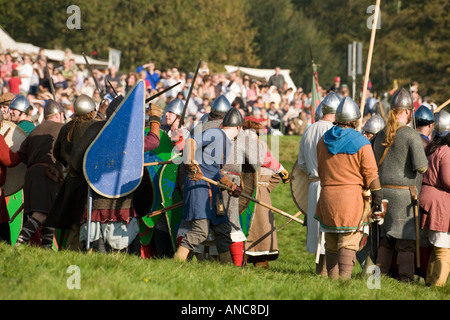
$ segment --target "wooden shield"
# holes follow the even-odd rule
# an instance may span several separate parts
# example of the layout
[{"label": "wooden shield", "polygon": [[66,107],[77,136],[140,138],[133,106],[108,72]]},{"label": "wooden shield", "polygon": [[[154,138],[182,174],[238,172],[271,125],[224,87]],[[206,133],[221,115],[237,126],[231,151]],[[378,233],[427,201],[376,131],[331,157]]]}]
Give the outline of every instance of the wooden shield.
[{"label": "wooden shield", "polygon": [[16,243],[22,227],[22,222],[23,206],[22,208],[23,200],[23,191],[21,190],[14,194],[4,198],[5,199],[10,220],[20,209],[21,211],[9,225],[10,229],[11,243],[13,245]]},{"label": "wooden shield", "polygon": [[[254,195],[257,187],[257,174],[254,170],[252,166],[246,163],[247,164],[242,165],[241,182],[241,187],[243,186],[242,192],[248,195]],[[243,197],[239,197],[239,212],[240,216],[247,208],[252,201]]]},{"label": "wooden shield", "polygon": [[[178,164],[174,163],[168,164],[147,166],[148,171],[153,185],[153,203],[148,215],[142,218],[143,225],[140,226],[141,234],[141,243],[147,245],[151,238],[153,233],[153,229],[155,225],[162,216],[166,219],[169,230],[171,236],[174,249],[176,248],[176,238],[178,229],[182,216],[182,205],[172,209],[166,209],[178,204],[182,203],[182,196],[176,187],[176,183],[178,168]],[[173,145],[168,135],[162,130],[160,130],[160,143],[157,149],[149,151],[144,154],[145,163],[154,162],[168,161],[178,157],[178,154],[173,153]],[[157,215],[151,216],[154,211],[162,211],[162,213]]]},{"label": "wooden shield", "polygon": [[[5,195],[6,196],[12,195],[19,191],[23,188],[25,177],[26,170],[26,166],[23,162],[17,166],[13,168],[7,168],[6,181],[2,188]],[[13,152],[18,151],[23,141],[26,139],[27,135],[24,130],[23,130],[14,123],[9,121],[3,121],[0,133],[4,136],[6,143]]]},{"label": "wooden shield", "polygon": [[308,200],[308,192],[310,183],[308,174],[299,168],[296,161],[292,169],[291,174],[290,184],[291,192],[292,197],[297,207],[302,213],[303,215],[307,216]]},{"label": "wooden shield", "polygon": [[89,147],[84,155],[83,168],[84,175],[90,187],[97,193],[107,198],[119,198],[134,192],[141,182],[143,173],[145,114],[145,85],[142,79],[140,80],[113,113]]}]

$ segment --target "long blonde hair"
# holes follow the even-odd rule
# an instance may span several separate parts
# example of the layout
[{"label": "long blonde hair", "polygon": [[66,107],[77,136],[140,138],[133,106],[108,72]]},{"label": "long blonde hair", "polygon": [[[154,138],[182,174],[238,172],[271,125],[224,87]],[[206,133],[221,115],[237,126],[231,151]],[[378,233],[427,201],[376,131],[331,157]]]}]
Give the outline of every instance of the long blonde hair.
[{"label": "long blonde hair", "polygon": [[388,116],[388,121],[386,126],[385,141],[382,145],[388,147],[390,147],[393,143],[394,137],[396,133],[400,126],[400,124],[398,120],[397,121],[397,116],[401,111],[402,113],[403,109],[391,109]]}]

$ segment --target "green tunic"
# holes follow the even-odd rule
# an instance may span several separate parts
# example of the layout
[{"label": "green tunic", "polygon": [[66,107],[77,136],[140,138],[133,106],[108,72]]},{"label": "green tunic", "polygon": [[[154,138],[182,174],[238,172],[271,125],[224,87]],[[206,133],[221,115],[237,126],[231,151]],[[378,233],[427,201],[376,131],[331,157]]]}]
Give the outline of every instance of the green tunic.
[{"label": "green tunic", "polygon": [[27,135],[32,131],[35,127],[34,123],[26,120],[22,120],[24,121],[21,121],[16,125],[25,131]]}]

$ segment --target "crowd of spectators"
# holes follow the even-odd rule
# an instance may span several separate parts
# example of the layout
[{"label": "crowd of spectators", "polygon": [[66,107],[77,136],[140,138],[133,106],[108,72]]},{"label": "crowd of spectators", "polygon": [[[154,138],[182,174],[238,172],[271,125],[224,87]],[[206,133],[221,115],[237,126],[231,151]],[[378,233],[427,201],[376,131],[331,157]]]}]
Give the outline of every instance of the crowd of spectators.
[{"label": "crowd of spectators", "polygon": [[[0,54],[0,86],[2,94],[9,92],[26,96],[32,105],[31,118],[38,124],[42,119],[43,107],[48,99],[53,99],[49,80],[46,70],[46,65],[53,81],[56,99],[66,110],[66,117],[70,117],[73,111],[73,104],[77,96],[84,93],[93,98],[96,103],[100,104],[102,97],[112,100],[117,92],[125,96],[136,82],[143,78],[146,85],[146,95],[149,97],[166,88],[180,82],[176,87],[151,102],[163,108],[173,99],[179,98],[185,101],[193,81],[193,73],[183,71],[176,67],[159,69],[153,60],[128,72],[118,72],[114,66],[104,69],[93,67],[93,71],[100,89],[98,90],[94,81],[85,65],[76,63],[71,51],[67,49],[62,62],[47,61],[44,49],[37,56],[21,55],[16,52],[8,52]],[[240,109],[244,117],[250,117],[264,126],[267,133],[275,135],[301,135],[313,121],[312,114],[311,92],[304,92],[302,87],[290,88],[280,72],[279,66],[274,68],[274,74],[267,80],[254,78],[239,71],[228,73],[214,73],[209,70],[207,62],[203,62],[199,70],[186,113],[186,126],[193,126],[204,114],[208,113],[215,98],[224,94],[233,106]],[[336,88],[323,89],[319,88],[321,99],[331,90],[335,90],[342,96],[350,95],[346,84],[335,83]]]}]

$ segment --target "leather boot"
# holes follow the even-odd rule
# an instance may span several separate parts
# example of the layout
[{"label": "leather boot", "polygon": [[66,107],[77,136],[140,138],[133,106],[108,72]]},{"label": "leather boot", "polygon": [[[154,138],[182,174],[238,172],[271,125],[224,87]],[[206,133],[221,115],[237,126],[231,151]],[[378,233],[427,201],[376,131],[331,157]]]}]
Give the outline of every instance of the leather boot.
[{"label": "leather boot", "polygon": [[400,281],[407,282],[413,282],[414,280],[415,264],[414,260],[415,256],[414,252],[398,252],[397,258],[398,270]]},{"label": "leather boot", "polygon": [[394,252],[393,250],[389,248],[384,246],[380,246],[378,250],[376,264],[380,269],[381,274],[386,275],[389,273],[390,267],[392,263]]},{"label": "leather boot", "polygon": [[430,257],[427,275],[426,278],[426,284],[428,285],[441,286],[445,286],[450,272],[450,249],[446,248],[442,248],[434,247],[432,253]]},{"label": "leather boot", "polygon": [[327,277],[326,259],[325,255],[320,255],[319,257],[319,261],[316,265],[316,274],[323,277]]},{"label": "leather boot", "polygon": [[233,262],[230,251],[225,251],[227,252],[219,253],[219,262],[222,264],[233,264]]},{"label": "leather boot", "polygon": [[328,251],[326,251],[325,257],[326,267],[328,275],[328,279],[329,278],[333,280],[337,280],[339,277],[339,275],[338,254],[332,253]]},{"label": "leather boot", "polygon": [[174,255],[174,259],[177,261],[182,262],[186,261],[190,253],[190,250],[182,246],[179,246],[177,250]]},{"label": "leather boot", "polygon": [[343,279],[351,279],[351,276],[356,259],[356,251],[354,250],[349,249],[345,248],[340,248],[338,254],[339,278]]}]

